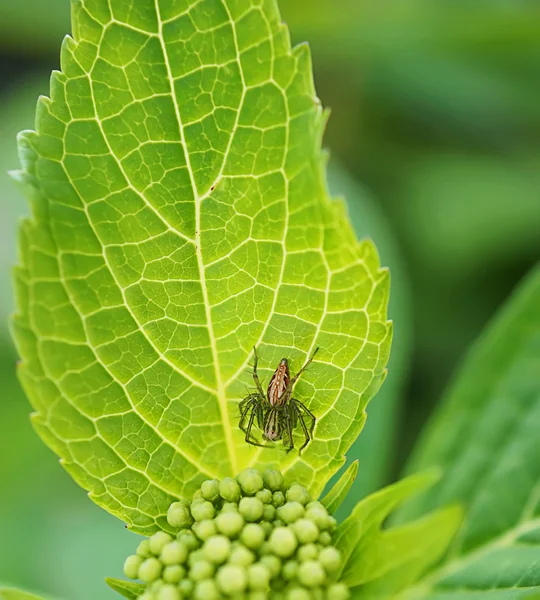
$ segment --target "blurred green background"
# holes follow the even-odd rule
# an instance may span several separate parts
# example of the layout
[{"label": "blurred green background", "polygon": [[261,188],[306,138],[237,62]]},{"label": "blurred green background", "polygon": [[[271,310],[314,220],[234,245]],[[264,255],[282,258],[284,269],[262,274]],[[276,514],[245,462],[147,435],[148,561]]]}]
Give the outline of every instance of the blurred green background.
[{"label": "blurred green background", "polygon": [[[283,0],[281,8],[295,42],[309,40],[313,53],[316,86],[324,105],[333,109],[324,144],[332,150],[330,189],[347,195],[352,219],[359,235],[373,236],[385,263],[391,267],[393,282],[391,312],[397,328],[389,379],[372,405],[366,430],[350,455],[361,459],[360,475],[354,489],[354,500],[397,475],[418,433],[463,352],[515,284],[540,257],[540,35],[540,3],[526,0],[386,0]],[[20,129],[32,127],[36,95],[47,92],[47,76],[58,64],[60,41],[69,28],[69,0],[0,0],[0,324],[0,534],[0,581],[46,592],[53,598],[88,600],[114,597],[102,585],[104,575],[120,576],[123,558],[134,546],[134,538],[118,521],[96,508],[72,482],[34,433],[28,421],[29,407],[14,377],[16,356],[7,332],[7,318],[13,309],[10,270],[16,259],[16,223],[27,210],[26,201],[5,173],[18,165],[15,138]]]}]

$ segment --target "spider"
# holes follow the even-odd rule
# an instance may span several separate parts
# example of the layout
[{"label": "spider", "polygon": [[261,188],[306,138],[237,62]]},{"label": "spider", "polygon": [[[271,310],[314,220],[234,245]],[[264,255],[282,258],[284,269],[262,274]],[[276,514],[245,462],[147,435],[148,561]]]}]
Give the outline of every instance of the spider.
[{"label": "spider", "polygon": [[282,440],[288,452],[294,449],[293,432],[299,425],[304,435],[304,442],[299,451],[300,455],[312,438],[316,419],[312,412],[300,401],[292,397],[293,386],[303,372],[313,360],[317,352],[318,348],[295,376],[291,379],[288,358],[282,358],[271,379],[266,394],[262,387],[257,373],[258,357],[255,346],[254,353],[253,377],[257,391],[250,394],[239,403],[240,419],[239,427],[245,434],[245,441],[249,444],[262,447],[267,446],[257,442],[253,436],[252,431],[254,423],[262,433],[263,439],[270,442]]}]

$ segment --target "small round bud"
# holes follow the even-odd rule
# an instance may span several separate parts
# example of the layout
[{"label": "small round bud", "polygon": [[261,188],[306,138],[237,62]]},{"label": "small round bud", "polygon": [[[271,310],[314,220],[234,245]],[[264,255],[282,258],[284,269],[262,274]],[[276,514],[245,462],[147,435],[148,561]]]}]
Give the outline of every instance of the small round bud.
[{"label": "small round bud", "polygon": [[285,503],[285,496],[281,491],[277,491],[273,493],[272,502],[272,504],[277,508],[284,505]]},{"label": "small round bud", "polygon": [[181,600],[180,594],[176,586],[169,584],[165,584],[158,590],[155,596],[155,600]]},{"label": "small round bud", "polygon": [[211,578],[214,574],[214,565],[206,560],[199,560],[192,565],[190,569],[189,576],[193,581],[200,581]]},{"label": "small round bud", "polygon": [[309,561],[317,559],[319,552],[315,544],[311,543],[310,544],[306,544],[300,547],[297,554],[298,558],[301,562]]},{"label": "small round bud", "polygon": [[263,520],[270,522],[271,522],[275,519],[276,511],[275,507],[273,505],[269,504],[265,504],[263,508]]},{"label": "small round bud", "polygon": [[219,569],[216,578],[219,589],[226,594],[231,595],[242,593],[246,588],[247,584],[247,574],[245,569],[237,565],[225,565]]},{"label": "small round bud", "polygon": [[189,598],[193,592],[193,590],[195,586],[194,582],[189,579],[182,579],[178,585],[178,588],[181,593],[183,597]]},{"label": "small round bud", "polygon": [[266,536],[269,536],[270,534],[273,529],[272,523],[267,521],[263,521],[258,525],[260,525],[264,532]]},{"label": "small round bud", "polygon": [[160,531],[152,535],[149,539],[149,544],[150,550],[154,555],[159,556],[163,548],[168,544],[174,540],[167,532]]},{"label": "small round bud", "polygon": [[255,558],[254,554],[249,550],[242,545],[232,549],[228,563],[246,567],[254,562]]},{"label": "small round bud", "polygon": [[231,538],[239,534],[244,525],[244,519],[242,515],[236,512],[222,512],[217,517],[215,521],[218,531],[223,534]]},{"label": "small round bud", "polygon": [[329,525],[329,516],[327,512],[324,508],[312,507],[307,509],[305,515],[306,518],[314,522],[320,530],[328,529]]},{"label": "small round bud", "polygon": [[[303,588],[298,587],[294,587],[288,591],[286,596],[286,600],[313,600],[312,594]],[[332,596],[327,596],[330,598]]]},{"label": "small round bud", "polygon": [[288,502],[298,502],[303,505],[305,505],[311,501],[311,498],[306,488],[298,484],[294,484],[286,491],[286,497]]},{"label": "small round bud", "polygon": [[138,546],[136,552],[136,554],[142,558],[149,558],[152,554],[150,550],[150,546],[149,541],[148,539],[144,539]]},{"label": "small round bud", "polygon": [[203,548],[204,556],[210,561],[217,564],[220,564],[226,561],[229,556],[231,549],[230,539],[223,535],[216,535],[207,540]]},{"label": "small round bud", "polygon": [[329,586],[327,590],[327,597],[333,600],[348,600],[350,597],[350,591],[344,583],[334,583]]},{"label": "small round bud", "polygon": [[187,558],[188,554],[188,548],[182,543],[177,540],[164,546],[164,548],[162,549],[160,557],[162,562],[166,565],[172,565],[184,563]]},{"label": "small round bud", "polygon": [[245,497],[240,500],[239,507],[239,513],[243,516],[246,521],[251,522],[259,520],[262,517],[264,505],[259,499],[252,497]]},{"label": "small round bud", "polygon": [[241,491],[239,483],[233,478],[227,477],[222,480],[219,485],[219,492],[221,497],[225,500],[229,502],[239,502],[241,495]]},{"label": "small round bud", "polygon": [[265,533],[263,528],[258,524],[250,523],[245,526],[242,532],[240,537],[242,541],[248,548],[255,549],[259,548],[265,540]]},{"label": "small round bud", "polygon": [[341,554],[336,548],[332,547],[327,547],[322,549],[319,555],[318,559],[320,563],[323,566],[327,573],[333,573],[338,571],[341,565]]},{"label": "small round bud", "polygon": [[221,596],[217,587],[213,580],[207,579],[209,580],[200,581],[196,584],[194,592],[194,596],[195,600],[219,600]]},{"label": "small round bud", "polygon": [[273,492],[275,492],[281,489],[283,485],[284,481],[283,475],[279,471],[273,470],[267,470],[263,472],[263,477],[264,483],[267,488]]},{"label": "small round bud", "polygon": [[278,576],[281,570],[281,560],[276,556],[269,554],[261,557],[260,562],[266,566],[270,573],[272,578]]},{"label": "small round bud", "polygon": [[321,510],[327,511],[326,507],[322,504],[322,502],[315,500],[317,501],[311,501],[306,504],[306,510],[308,510],[314,508],[323,509]]},{"label": "small round bud", "polygon": [[155,557],[145,559],[139,568],[138,573],[138,578],[145,583],[151,583],[155,581],[160,577],[163,567],[161,562]]},{"label": "small round bud", "polygon": [[273,553],[281,557],[289,557],[295,552],[298,544],[297,538],[292,530],[286,527],[277,527],[272,533],[269,540]]},{"label": "small round bud", "polygon": [[199,547],[200,543],[194,533],[190,530],[183,532],[177,537],[178,542],[179,541],[187,547],[189,551],[195,550]]},{"label": "small round bud", "polygon": [[238,504],[235,502],[225,502],[222,507],[220,513],[223,513],[238,512]]},{"label": "small round bud", "polygon": [[199,501],[191,504],[191,513],[195,521],[200,521],[212,519],[215,515],[215,509],[214,505],[210,502],[206,501]]},{"label": "small round bud", "polygon": [[[248,596],[247,595],[248,600],[268,600],[268,595],[266,591],[258,590],[254,590],[250,592]],[[276,596],[273,597],[276,598]]]},{"label": "small round bud", "polygon": [[213,502],[219,497],[219,487],[220,483],[217,479],[213,479],[204,481],[201,486],[201,494],[204,499],[208,501]]},{"label": "small round bud", "polygon": [[200,540],[204,541],[217,533],[217,529],[215,521],[207,519],[196,523],[191,527],[195,533]]},{"label": "small round bud", "polygon": [[320,533],[318,540],[318,542],[324,546],[330,545],[332,541],[332,538],[330,533],[326,531]]},{"label": "small round bud", "polygon": [[272,523],[272,524],[274,528],[278,527],[282,527],[286,525],[286,523],[280,519],[275,519]]},{"label": "small round bud", "polygon": [[337,521],[334,517],[330,516],[328,518],[328,529],[331,531],[335,530],[335,529],[337,526]]},{"label": "small round bud", "polygon": [[166,583],[177,584],[185,577],[186,571],[182,566],[175,564],[177,565],[172,565],[166,566],[162,574],[162,578]]},{"label": "small round bud", "polygon": [[248,584],[250,589],[255,590],[265,590],[269,587],[270,579],[270,573],[268,569],[265,565],[260,563],[256,563],[248,567]]},{"label": "small round bud", "polygon": [[198,562],[205,559],[204,553],[203,553],[202,549],[200,549],[190,553],[188,557],[188,561],[187,561],[190,567],[191,567]]},{"label": "small round bud", "polygon": [[307,561],[300,564],[298,571],[298,580],[307,587],[313,588],[322,585],[326,580],[326,574],[322,566],[316,561]]},{"label": "small round bud", "polygon": [[258,491],[255,496],[262,502],[267,505],[271,504],[273,496],[271,491],[267,489],[263,489],[259,491]]},{"label": "small round bud", "polygon": [[277,516],[284,522],[288,524],[295,522],[298,519],[304,516],[304,508],[302,504],[296,501],[292,501],[285,504],[277,509]]},{"label": "small round bud", "polygon": [[167,520],[170,526],[176,529],[189,527],[193,521],[189,509],[184,503],[177,502],[170,505],[167,514]]},{"label": "small round bud", "polygon": [[283,566],[282,571],[282,575],[285,580],[290,581],[294,580],[296,578],[298,569],[298,562],[294,560],[288,560]]},{"label": "small round bud", "polygon": [[312,521],[305,518],[301,518],[291,525],[291,526],[299,541],[303,544],[314,542],[318,539],[319,535],[319,530],[316,525]]},{"label": "small round bud", "polygon": [[124,563],[123,571],[126,576],[131,579],[138,579],[138,571],[144,559],[138,555],[131,555],[133,556],[128,556]]},{"label": "small round bud", "polygon": [[263,479],[261,475],[257,470],[252,468],[248,468],[238,474],[236,478],[242,489],[246,494],[253,495],[259,491],[263,489],[264,485]]},{"label": "small round bud", "polygon": [[138,600],[154,600],[154,596],[151,592],[147,591],[140,596],[139,595]]}]

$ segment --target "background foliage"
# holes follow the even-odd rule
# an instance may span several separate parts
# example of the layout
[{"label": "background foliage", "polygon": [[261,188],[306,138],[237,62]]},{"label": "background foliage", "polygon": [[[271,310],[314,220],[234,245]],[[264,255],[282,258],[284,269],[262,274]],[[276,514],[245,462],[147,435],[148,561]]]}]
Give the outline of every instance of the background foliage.
[{"label": "background foliage", "polygon": [[[393,277],[391,314],[396,324],[390,377],[371,407],[367,426],[349,459],[360,458],[360,470],[347,506],[397,473],[419,429],[443,389],[459,356],[520,278],[538,258],[540,247],[539,173],[537,166],[540,119],[538,69],[540,65],[540,8],[529,2],[466,0],[443,4],[435,0],[417,0],[408,3],[346,0],[288,0],[280,7],[296,42],[309,38],[313,51],[316,85],[323,104],[333,109],[325,144],[332,149],[331,189],[347,195],[356,232],[373,236]],[[9,270],[15,259],[15,227],[18,215],[26,212],[26,202],[4,172],[17,166],[15,133],[32,125],[37,93],[47,93],[49,71],[58,67],[58,46],[69,27],[68,0],[49,0],[46,11],[38,0],[1,3],[0,10],[0,187],[3,196],[0,208],[0,380],[4,396],[0,406],[0,475],[1,479],[0,530],[9,543],[0,548],[0,579],[67,598],[108,598],[102,579],[105,574],[119,575],[121,561],[134,542],[118,522],[93,505],[69,479],[32,431],[28,419],[28,406],[13,376],[15,355],[4,324],[12,309]],[[398,419],[392,407],[400,406]]]}]

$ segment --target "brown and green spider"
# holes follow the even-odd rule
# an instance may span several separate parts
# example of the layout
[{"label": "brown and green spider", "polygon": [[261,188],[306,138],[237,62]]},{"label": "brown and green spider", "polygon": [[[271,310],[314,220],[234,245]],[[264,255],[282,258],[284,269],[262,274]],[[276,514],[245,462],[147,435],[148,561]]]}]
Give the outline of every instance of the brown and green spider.
[{"label": "brown and green spider", "polygon": [[245,434],[245,441],[249,444],[265,448],[266,444],[258,443],[252,434],[254,425],[261,431],[263,440],[275,442],[281,439],[288,452],[294,449],[293,432],[299,426],[304,436],[304,442],[299,451],[300,454],[312,439],[316,418],[310,410],[300,401],[292,397],[293,387],[300,376],[313,360],[317,352],[318,348],[295,376],[291,379],[288,358],[282,358],[269,383],[266,393],[263,389],[257,373],[258,357],[256,347],[254,350],[253,378],[256,386],[256,391],[250,394],[240,402],[240,420],[239,427]]}]

